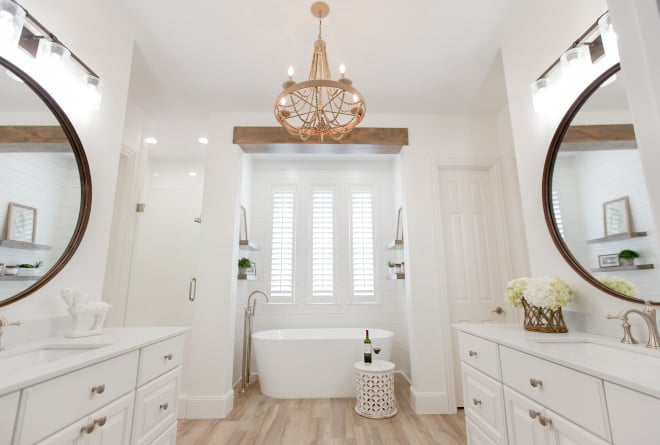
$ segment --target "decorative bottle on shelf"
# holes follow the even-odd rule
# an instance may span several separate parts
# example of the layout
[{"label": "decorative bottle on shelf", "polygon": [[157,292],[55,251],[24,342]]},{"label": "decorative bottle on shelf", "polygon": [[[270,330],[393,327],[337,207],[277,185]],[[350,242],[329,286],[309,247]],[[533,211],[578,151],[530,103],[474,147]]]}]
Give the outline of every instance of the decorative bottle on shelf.
[{"label": "decorative bottle on shelf", "polygon": [[372,346],[371,341],[369,337],[369,332],[370,331],[366,330],[364,342],[364,363],[367,364],[371,364],[372,362]]}]

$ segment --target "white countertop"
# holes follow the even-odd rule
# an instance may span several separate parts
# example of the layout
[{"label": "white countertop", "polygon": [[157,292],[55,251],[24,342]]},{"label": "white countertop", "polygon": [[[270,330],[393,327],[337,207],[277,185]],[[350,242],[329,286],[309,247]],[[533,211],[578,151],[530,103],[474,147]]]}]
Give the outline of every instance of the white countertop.
[{"label": "white countertop", "polygon": [[[496,324],[453,324],[454,329],[486,339],[517,350],[620,385],[660,398],[660,350],[651,350],[643,344],[631,345],[622,344],[614,339],[576,331],[560,334],[537,333],[524,330],[521,324]],[[611,355],[607,353],[610,349],[602,348],[604,353],[591,356],[564,350],[556,343],[583,342],[599,344],[612,348]],[[626,355],[625,351],[637,353]]]},{"label": "white countertop", "polygon": [[30,385],[103,361],[157,342],[179,335],[190,329],[189,327],[131,327],[129,328],[105,328],[102,335],[77,338],[53,337],[21,345],[7,350],[0,353],[0,358],[35,348],[51,345],[105,345],[96,349],[91,349],[75,355],[53,361],[23,368],[15,372],[11,372],[0,376],[0,396]]}]

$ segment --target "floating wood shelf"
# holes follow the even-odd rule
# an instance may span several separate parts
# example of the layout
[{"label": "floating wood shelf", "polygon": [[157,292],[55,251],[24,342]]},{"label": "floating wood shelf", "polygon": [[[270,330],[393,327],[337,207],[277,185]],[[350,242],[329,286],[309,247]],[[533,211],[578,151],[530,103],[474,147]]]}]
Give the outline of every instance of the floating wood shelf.
[{"label": "floating wood shelf", "polygon": [[387,250],[399,250],[403,249],[403,240],[396,239],[398,240],[394,240],[388,243],[386,247]]},{"label": "floating wood shelf", "polygon": [[393,274],[389,274],[387,279],[390,280],[401,280],[405,279],[405,273],[395,273]]},{"label": "floating wood shelf", "polygon": [[40,276],[33,275],[33,276],[20,275],[2,275],[4,276],[0,276],[0,281],[35,281],[42,277]]},{"label": "floating wood shelf", "polygon": [[241,239],[240,241],[239,239],[239,248],[242,250],[255,251],[259,251],[260,247],[256,244],[255,243],[248,240]]},{"label": "floating wood shelf", "polygon": [[38,244],[29,242],[18,241],[12,240],[0,240],[0,247],[5,247],[18,249],[35,250],[51,250],[51,246]]},{"label": "floating wood shelf", "polygon": [[592,268],[590,272],[599,272],[622,271],[645,270],[654,269],[654,264],[644,264],[642,265],[620,266],[610,267],[606,267]]},{"label": "floating wood shelf", "polygon": [[600,238],[588,240],[586,244],[593,244],[614,241],[625,240],[640,237],[646,237],[648,232],[630,232],[628,233],[624,233],[613,235],[608,236]]},{"label": "floating wood shelf", "polygon": [[252,275],[242,274],[239,273],[237,277],[239,281],[240,280],[244,280],[253,281],[257,280],[257,276],[256,275]]}]

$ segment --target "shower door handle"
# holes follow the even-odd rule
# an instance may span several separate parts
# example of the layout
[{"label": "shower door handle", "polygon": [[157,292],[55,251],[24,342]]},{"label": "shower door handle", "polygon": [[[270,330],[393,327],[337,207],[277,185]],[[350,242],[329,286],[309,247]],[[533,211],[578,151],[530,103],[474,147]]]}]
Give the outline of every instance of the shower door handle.
[{"label": "shower door handle", "polygon": [[193,302],[196,298],[196,277],[195,279],[194,277],[190,279],[189,286],[189,293],[188,297],[189,301]]}]

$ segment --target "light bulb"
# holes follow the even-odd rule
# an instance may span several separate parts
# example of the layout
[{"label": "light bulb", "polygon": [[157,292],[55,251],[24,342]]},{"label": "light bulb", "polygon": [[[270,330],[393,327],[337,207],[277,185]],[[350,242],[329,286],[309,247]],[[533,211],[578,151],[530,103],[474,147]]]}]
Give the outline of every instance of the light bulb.
[{"label": "light bulb", "polygon": [[198,137],[198,141],[200,144],[204,144],[204,145],[208,144],[209,141],[208,138],[204,137],[200,137],[199,139]]},{"label": "light bulb", "polygon": [[286,96],[285,96],[280,99],[280,105],[284,106],[288,103],[287,102]]},{"label": "light bulb", "polygon": [[344,64],[340,64],[339,69],[340,74],[344,75],[346,70],[346,68]]},{"label": "light bulb", "polygon": [[292,77],[294,74],[294,69],[292,65],[290,65],[287,72],[289,77]]},{"label": "light bulb", "polygon": [[358,102],[360,99],[358,95],[357,94],[353,94],[353,100],[354,102]]},{"label": "light bulb", "polygon": [[612,24],[611,14],[607,13],[598,20],[598,25],[601,38],[606,57],[616,60],[619,60],[619,53],[617,41],[617,37]]},{"label": "light bulb", "polygon": [[102,96],[103,84],[99,78],[91,75],[83,75],[83,86],[82,99],[84,102],[84,106],[91,110],[99,110]]},{"label": "light bulb", "polygon": [[157,144],[158,142],[156,138],[152,137],[148,137],[144,139],[144,142],[147,144]]},{"label": "light bulb", "polygon": [[533,82],[531,86],[533,106],[536,113],[546,113],[551,111],[554,107],[554,97],[550,90],[551,84],[549,79],[545,78],[541,78]]},{"label": "light bulb", "polygon": [[11,0],[0,0],[0,47],[11,48],[17,48],[26,15],[25,10]]}]

